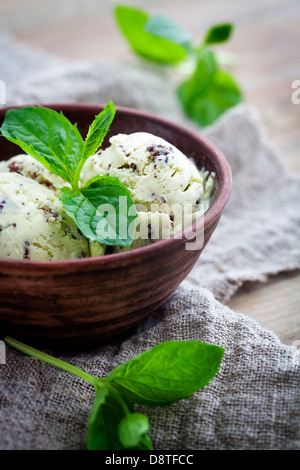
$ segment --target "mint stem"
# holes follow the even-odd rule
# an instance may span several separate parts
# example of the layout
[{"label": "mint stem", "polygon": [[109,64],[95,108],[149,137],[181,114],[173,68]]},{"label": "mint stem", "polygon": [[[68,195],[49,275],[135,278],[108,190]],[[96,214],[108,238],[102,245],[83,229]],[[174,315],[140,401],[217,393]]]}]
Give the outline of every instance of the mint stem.
[{"label": "mint stem", "polygon": [[80,163],[79,163],[74,176],[72,187],[72,189],[77,190],[79,186],[79,181],[82,169],[84,165],[85,161],[83,160],[81,160]]},{"label": "mint stem", "polygon": [[9,337],[4,338],[4,340],[7,344],[22,352],[42,361],[66,371],[81,378],[89,383],[95,388],[96,381],[98,386],[100,385],[97,378],[74,366],[66,362],[51,356],[27,345],[19,341]]}]

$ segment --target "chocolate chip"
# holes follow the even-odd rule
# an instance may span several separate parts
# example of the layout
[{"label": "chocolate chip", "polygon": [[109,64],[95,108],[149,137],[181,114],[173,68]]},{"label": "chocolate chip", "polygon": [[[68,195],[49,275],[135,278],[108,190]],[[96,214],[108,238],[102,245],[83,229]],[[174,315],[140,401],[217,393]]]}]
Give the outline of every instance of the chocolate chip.
[{"label": "chocolate chip", "polygon": [[29,255],[30,251],[30,249],[28,247],[30,246],[30,242],[27,240],[25,240],[24,243],[24,259],[30,259]]},{"label": "chocolate chip", "polygon": [[45,215],[46,221],[51,217],[52,217],[56,219],[60,216],[59,215],[56,211],[51,210],[49,207],[43,206],[41,209],[41,211],[42,209]]},{"label": "chocolate chip", "polygon": [[21,171],[22,167],[19,166],[14,162],[12,163],[8,166],[9,170],[9,172],[13,172],[17,173],[22,174]]},{"label": "chocolate chip", "polygon": [[[156,160],[158,156],[159,157],[166,157],[164,159],[165,164],[166,163],[168,162],[168,155],[172,152],[172,148],[170,147],[166,147],[160,144],[154,144],[149,146],[145,149],[150,153],[150,157],[152,160]],[[157,159],[160,161],[163,161],[163,159],[161,158]]]},{"label": "chocolate chip", "polygon": [[114,252],[114,247],[112,246],[106,246],[106,250],[105,254],[107,255],[108,254],[113,254]]},{"label": "chocolate chip", "polygon": [[4,207],[4,203],[5,205],[7,201],[5,198],[1,201],[0,206],[0,213],[1,213]]},{"label": "chocolate chip", "polygon": [[132,162],[130,165],[130,166],[134,172],[136,170],[137,166],[136,164]]},{"label": "chocolate chip", "polygon": [[52,183],[48,180],[46,180],[40,183],[41,184],[46,187],[49,188],[55,189],[55,188]]}]

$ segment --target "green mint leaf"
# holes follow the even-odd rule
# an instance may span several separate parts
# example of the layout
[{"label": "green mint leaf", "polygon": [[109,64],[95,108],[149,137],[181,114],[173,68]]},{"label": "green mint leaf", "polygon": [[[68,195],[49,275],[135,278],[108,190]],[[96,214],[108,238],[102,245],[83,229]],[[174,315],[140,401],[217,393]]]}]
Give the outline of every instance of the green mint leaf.
[{"label": "green mint leaf", "polygon": [[189,33],[175,22],[168,18],[163,16],[154,16],[149,18],[145,25],[145,31],[155,36],[157,36],[167,40],[184,48],[185,49],[190,50],[192,41]]},{"label": "green mint leaf", "polygon": [[205,44],[212,44],[219,43],[227,41],[230,37],[233,30],[233,25],[230,23],[223,23],[225,24],[221,24],[213,26],[208,30],[205,36],[204,43]]},{"label": "green mint leaf", "polygon": [[92,123],[89,128],[87,136],[85,140],[81,159],[83,164],[90,156],[94,155],[101,145],[104,139],[115,116],[116,109],[111,100],[104,108],[102,112],[97,115]]},{"label": "green mint leaf", "polygon": [[203,47],[198,50],[198,61],[194,72],[190,78],[179,86],[178,91],[178,96],[186,115],[203,127],[209,125],[222,115],[226,110],[240,102],[242,98],[241,90],[235,81],[228,73],[218,69],[215,56],[209,49]]},{"label": "green mint leaf", "polygon": [[114,246],[130,246],[132,242],[135,230],[134,221],[136,217],[136,210],[129,191],[117,178],[106,176],[98,176],[88,181],[82,189],[74,190],[65,187],[61,189],[61,193],[60,200],[66,212],[75,222],[83,234],[92,241],[97,241],[102,244]]},{"label": "green mint leaf", "polygon": [[118,427],[119,438],[122,445],[127,449],[141,449],[139,450],[153,449],[150,438],[147,434],[149,430],[149,422],[147,416],[140,413],[132,413],[124,416],[121,420]]},{"label": "green mint leaf", "polygon": [[125,448],[121,443],[119,438],[118,429],[119,424],[125,413],[123,408],[117,398],[117,397],[108,386],[96,387],[96,394],[91,412],[89,416],[87,439],[87,446],[88,450],[121,450]]},{"label": "green mint leaf", "polygon": [[1,128],[2,135],[12,142],[19,146],[27,153],[36,159],[52,172],[72,184],[74,176],[81,158],[81,154],[83,147],[83,140],[78,130],[76,125],[71,124],[69,120],[63,116],[63,114],[41,106],[12,109],[7,111],[4,122]]},{"label": "green mint leaf", "polygon": [[162,343],[115,368],[110,374],[107,379],[127,401],[137,404],[148,405],[158,405],[167,404],[186,398],[207,384],[217,372],[224,353],[224,349],[215,345],[205,344],[200,341],[170,341]]},{"label": "green mint leaf", "polygon": [[215,56],[209,49],[202,47],[198,52],[198,58],[195,70],[194,71],[190,78],[179,87],[178,90],[179,97],[184,109],[189,116],[191,114],[189,110],[193,108],[195,96],[202,96],[203,93],[205,93],[206,89],[210,87],[215,75],[217,71],[217,65],[216,61]]},{"label": "green mint leaf", "polygon": [[204,88],[196,86],[196,81],[192,79],[182,84],[178,89],[178,95],[184,110],[188,117],[189,117],[203,127],[211,124],[230,108],[242,101],[242,93],[238,85],[232,76],[228,73],[218,69],[213,76],[210,83]]},{"label": "green mint leaf", "polygon": [[231,107],[235,106],[242,101],[242,93],[238,84],[230,74],[224,71],[219,70],[214,77],[213,85],[206,91],[206,100],[202,101],[197,112],[200,111],[201,117],[201,121],[206,125],[210,125]]},{"label": "green mint leaf", "polygon": [[116,20],[121,31],[129,43],[134,52],[146,59],[160,63],[167,64],[175,64],[182,60],[186,55],[186,48],[170,40],[155,34],[152,34],[145,29],[149,27],[149,22],[151,19],[150,15],[144,11],[127,6],[119,5],[116,6],[114,11]]}]

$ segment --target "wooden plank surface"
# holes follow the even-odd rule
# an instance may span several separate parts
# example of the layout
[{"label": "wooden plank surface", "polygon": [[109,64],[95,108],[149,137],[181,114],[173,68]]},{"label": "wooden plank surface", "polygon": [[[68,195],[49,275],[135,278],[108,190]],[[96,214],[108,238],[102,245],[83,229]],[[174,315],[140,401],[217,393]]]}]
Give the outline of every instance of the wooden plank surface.
[{"label": "wooden plank surface", "polygon": [[[242,86],[246,101],[258,108],[270,139],[281,152],[287,168],[290,172],[300,174],[300,106],[292,103],[292,82],[300,78],[300,63],[299,59],[300,43],[300,0],[156,0],[150,1],[140,0],[129,3],[146,9],[156,14],[168,15],[191,32],[196,42],[200,42],[206,29],[213,24],[225,21],[232,21],[235,25],[234,34],[229,44],[219,49],[233,52],[236,57],[234,73]],[[0,28],[26,44],[40,48],[60,56],[70,61],[79,60],[97,60],[134,59],[125,42],[119,33],[113,18],[112,11],[113,2],[105,0],[0,0]],[[264,327],[276,333],[283,342],[289,344],[300,340],[300,271],[273,276],[267,283],[246,283],[229,303],[230,307],[255,319]]]},{"label": "wooden plank surface", "polygon": [[263,327],[268,330],[275,332],[281,341],[286,344],[295,344],[299,341],[300,321],[300,315],[299,311],[300,301],[300,276],[299,272],[293,272],[291,273],[282,273],[276,276],[271,276],[269,280],[265,283],[245,283],[238,293],[228,304],[234,310],[245,314],[258,322]]}]

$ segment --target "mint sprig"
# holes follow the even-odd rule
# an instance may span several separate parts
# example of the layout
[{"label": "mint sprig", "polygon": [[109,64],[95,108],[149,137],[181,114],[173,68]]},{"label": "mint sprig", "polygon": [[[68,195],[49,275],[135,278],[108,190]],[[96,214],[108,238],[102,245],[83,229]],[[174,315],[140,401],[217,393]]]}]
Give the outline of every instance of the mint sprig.
[{"label": "mint sprig", "polygon": [[[8,110],[0,131],[5,138],[22,148],[22,150],[43,164],[48,170],[64,179],[70,186],[61,188],[60,200],[64,209],[73,220],[84,235],[91,240],[107,245],[119,245],[129,247],[132,243],[134,232],[130,227],[137,214],[129,191],[118,179],[105,176],[94,178],[89,181],[80,189],[80,174],[86,160],[96,152],[102,144],[116,113],[113,103],[109,102],[95,118],[89,127],[85,141],[81,135],[76,124],[72,124],[63,114],[41,106],[19,108]],[[100,206],[105,204],[107,209],[105,215],[101,210]]]},{"label": "mint sprig", "polygon": [[117,5],[114,10],[116,21],[121,31],[136,54],[148,60],[162,64],[171,66],[184,64],[186,69],[192,70],[184,81],[178,85],[177,96],[185,114],[202,127],[212,124],[217,119],[228,109],[242,101],[242,91],[234,78],[227,70],[223,70],[220,65],[219,56],[211,49],[214,45],[223,43],[230,39],[233,29],[233,23],[223,23],[214,25],[205,33],[201,44],[194,45],[190,33],[167,17],[153,16],[142,10],[125,5]]},{"label": "mint sprig", "polygon": [[207,385],[218,371],[224,354],[224,348],[199,341],[169,341],[161,343],[113,369],[108,377],[97,378],[74,366],[11,338],[7,337],[4,341],[9,345],[31,356],[69,372],[85,380],[95,388],[95,396],[88,423],[87,436],[87,449],[95,450],[153,449],[149,433],[149,422],[147,416],[135,410],[135,405],[167,405],[189,397],[193,393]]}]

